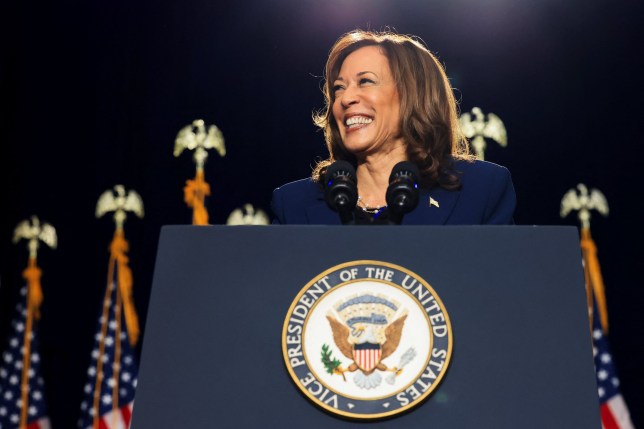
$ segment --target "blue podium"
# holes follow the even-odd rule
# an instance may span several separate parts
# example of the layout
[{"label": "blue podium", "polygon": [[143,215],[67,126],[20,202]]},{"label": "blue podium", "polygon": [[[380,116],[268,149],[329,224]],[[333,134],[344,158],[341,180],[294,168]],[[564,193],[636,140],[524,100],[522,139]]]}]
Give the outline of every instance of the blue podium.
[{"label": "blue podium", "polygon": [[[162,228],[142,348],[139,378],[131,428],[347,428],[352,427],[411,428],[523,428],[601,428],[578,234],[574,227],[486,226],[336,226],[167,226]],[[390,416],[365,421],[337,414],[319,406],[297,386],[285,363],[282,349],[285,317],[303,287],[333,267],[343,266],[354,261],[381,261],[415,273],[431,285],[450,317],[452,341],[450,363],[436,389],[414,407]]]}]

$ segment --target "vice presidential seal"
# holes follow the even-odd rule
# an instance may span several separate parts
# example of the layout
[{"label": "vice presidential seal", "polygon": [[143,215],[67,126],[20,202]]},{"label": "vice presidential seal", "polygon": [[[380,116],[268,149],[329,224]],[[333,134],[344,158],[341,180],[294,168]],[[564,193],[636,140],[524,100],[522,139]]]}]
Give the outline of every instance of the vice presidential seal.
[{"label": "vice presidential seal", "polygon": [[435,390],[444,376],[450,361],[453,340],[450,322],[444,306],[436,293],[427,282],[416,274],[400,266],[378,261],[355,261],[336,266],[318,275],[303,287],[292,303],[285,319],[283,330],[283,355],[288,370],[298,388],[316,404],[338,415],[363,419],[370,419],[394,415],[417,405]]}]

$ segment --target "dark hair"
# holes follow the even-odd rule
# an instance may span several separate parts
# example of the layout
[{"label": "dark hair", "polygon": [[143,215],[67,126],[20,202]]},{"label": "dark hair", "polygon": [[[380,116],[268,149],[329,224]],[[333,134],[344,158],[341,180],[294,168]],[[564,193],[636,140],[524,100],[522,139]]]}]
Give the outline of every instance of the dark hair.
[{"label": "dark hair", "polygon": [[409,36],[386,32],[355,30],[340,37],[332,47],[325,67],[324,84],[325,108],[313,116],[314,123],[324,130],[329,157],[316,165],[312,174],[313,180],[319,181],[330,164],[338,160],[345,160],[357,167],[357,161],[354,155],[345,149],[332,110],[334,99],[333,83],[337,78],[344,59],[353,52],[365,46],[378,45],[388,60],[400,99],[400,112],[401,134],[407,146],[407,157],[418,166],[421,173],[421,183],[424,188],[439,186],[451,190],[460,188],[460,181],[451,167],[453,159],[472,159],[467,143],[460,129],[456,101],[444,69],[435,56],[419,41]]}]

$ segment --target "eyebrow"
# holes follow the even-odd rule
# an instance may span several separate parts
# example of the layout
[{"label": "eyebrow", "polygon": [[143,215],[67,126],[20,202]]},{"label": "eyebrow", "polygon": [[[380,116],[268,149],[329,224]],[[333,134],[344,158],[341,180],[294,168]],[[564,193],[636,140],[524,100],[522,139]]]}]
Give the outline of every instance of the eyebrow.
[{"label": "eyebrow", "polygon": [[[375,75],[376,77],[378,76],[375,72],[367,71],[363,71],[358,73],[355,75],[359,77],[369,73]],[[334,82],[339,80],[340,81],[344,81],[344,78],[340,76],[338,76],[334,81]]]}]

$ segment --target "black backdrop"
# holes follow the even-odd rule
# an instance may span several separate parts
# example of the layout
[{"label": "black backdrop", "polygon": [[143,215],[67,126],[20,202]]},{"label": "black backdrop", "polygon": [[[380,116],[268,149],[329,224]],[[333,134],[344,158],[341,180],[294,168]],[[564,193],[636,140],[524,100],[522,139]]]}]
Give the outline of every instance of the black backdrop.
[{"label": "black backdrop", "polygon": [[129,218],[126,223],[137,309],[144,324],[160,226],[189,223],[192,215],[182,201],[182,186],[195,172],[189,153],[175,159],[172,154],[176,132],[197,117],[218,125],[225,137],[228,154],[221,159],[213,151],[205,168],[214,194],[206,201],[212,223],[224,224],[229,213],[247,201],[267,211],[273,187],[308,175],[315,160],[325,154],[322,134],[312,126],[311,113],[322,106],[320,81],[327,52],[339,34],[356,28],[391,29],[420,36],[445,65],[465,112],[476,106],[500,116],[508,129],[509,147],[490,146],[485,158],[510,168],[518,195],[517,224],[576,224],[576,218],[559,219],[559,203],[564,193],[581,181],[604,192],[612,209],[608,219],[594,214],[592,225],[607,288],[612,345],[624,395],[637,426],[644,426],[644,317],[640,308],[643,297],[640,264],[641,177],[642,67],[640,23],[644,5],[638,1],[424,0],[280,0],[225,3],[205,0],[85,2],[74,0],[52,2],[16,1],[2,2],[0,154],[2,221],[0,236],[0,347],[4,348],[9,319],[27,257],[25,247],[10,244],[14,226],[34,213],[57,228],[60,247],[54,251],[43,248],[39,254],[45,299],[41,324],[41,355],[53,428],[74,427],[78,415],[101,297],[104,289],[113,221],[93,218],[99,194],[119,182],[138,191],[145,201],[146,219]]}]

